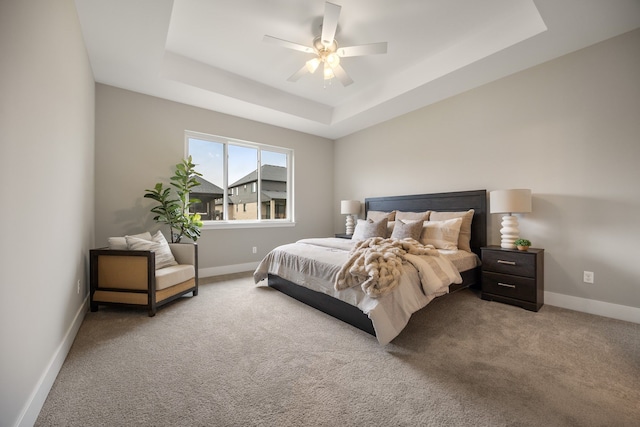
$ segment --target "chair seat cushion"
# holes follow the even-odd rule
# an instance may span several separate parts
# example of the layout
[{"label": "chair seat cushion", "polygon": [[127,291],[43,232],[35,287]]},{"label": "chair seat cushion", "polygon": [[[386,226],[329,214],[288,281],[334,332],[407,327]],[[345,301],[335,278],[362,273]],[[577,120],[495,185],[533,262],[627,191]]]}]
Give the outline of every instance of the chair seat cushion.
[{"label": "chair seat cushion", "polygon": [[175,285],[195,277],[195,269],[193,265],[187,265],[179,264],[155,270],[156,282],[156,291],[168,288]]}]

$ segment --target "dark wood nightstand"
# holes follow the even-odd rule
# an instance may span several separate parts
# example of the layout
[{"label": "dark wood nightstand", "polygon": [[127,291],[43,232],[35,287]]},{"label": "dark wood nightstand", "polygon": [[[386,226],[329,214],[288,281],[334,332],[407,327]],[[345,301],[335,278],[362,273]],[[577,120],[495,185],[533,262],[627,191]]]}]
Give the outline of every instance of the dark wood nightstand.
[{"label": "dark wood nightstand", "polygon": [[352,238],[352,235],[346,234],[335,234],[336,239],[337,238],[350,239]]},{"label": "dark wood nightstand", "polygon": [[530,248],[526,251],[520,251],[516,249],[505,249],[498,246],[481,247],[482,265],[482,300],[493,300],[518,306],[533,311],[538,311],[544,303],[544,249]]}]

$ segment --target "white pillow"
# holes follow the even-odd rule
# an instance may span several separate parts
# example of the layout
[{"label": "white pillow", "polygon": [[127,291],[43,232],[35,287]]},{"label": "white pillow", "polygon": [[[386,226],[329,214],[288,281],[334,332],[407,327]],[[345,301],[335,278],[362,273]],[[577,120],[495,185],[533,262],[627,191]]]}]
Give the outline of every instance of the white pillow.
[{"label": "white pillow", "polygon": [[[126,236],[124,237],[112,237],[108,238],[108,245],[109,249],[116,250],[127,250],[128,248],[126,240]],[[152,240],[152,236],[149,232],[145,232],[135,235],[131,236],[134,237],[150,241]]]},{"label": "white pillow", "polygon": [[125,236],[129,250],[143,250],[155,252],[155,262],[156,270],[159,269],[170,266],[177,265],[177,263],[166,240],[161,231],[157,231],[153,236],[151,241],[131,236]]},{"label": "white pillow", "polygon": [[469,209],[471,210],[458,212],[441,212],[433,211],[430,216],[430,220],[439,221],[460,217],[462,220],[458,241],[458,249],[459,249],[471,252],[470,244],[471,236],[471,227],[474,214],[474,209]]},{"label": "white pillow", "polygon": [[461,225],[463,218],[457,218],[441,221],[425,221],[420,239],[420,242],[425,245],[429,244],[433,245],[436,249],[445,249],[454,250],[458,249],[457,245]]}]

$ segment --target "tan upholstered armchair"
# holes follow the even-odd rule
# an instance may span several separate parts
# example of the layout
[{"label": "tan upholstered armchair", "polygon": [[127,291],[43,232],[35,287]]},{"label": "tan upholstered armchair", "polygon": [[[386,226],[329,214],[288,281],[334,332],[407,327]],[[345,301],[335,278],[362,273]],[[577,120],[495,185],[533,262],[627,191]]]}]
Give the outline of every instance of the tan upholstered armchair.
[{"label": "tan upholstered armchair", "polygon": [[170,243],[169,246],[174,257],[178,264],[158,269],[155,268],[155,252],[145,250],[121,250],[105,248],[90,250],[90,307],[92,312],[98,311],[99,305],[120,305],[146,308],[150,317],[155,316],[157,308],[190,292],[196,297],[198,290],[198,266],[197,245],[192,243]]}]

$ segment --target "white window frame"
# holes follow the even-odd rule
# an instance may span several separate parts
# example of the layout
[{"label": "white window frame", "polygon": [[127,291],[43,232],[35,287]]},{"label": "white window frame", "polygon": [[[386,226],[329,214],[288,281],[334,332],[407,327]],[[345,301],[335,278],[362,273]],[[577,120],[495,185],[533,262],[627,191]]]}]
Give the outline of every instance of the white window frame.
[{"label": "white window frame", "polygon": [[[223,196],[225,209],[229,205],[228,158],[228,145],[234,145],[257,149],[257,207],[259,215],[261,203],[261,150],[285,154],[287,159],[287,180],[286,184],[287,200],[287,219],[264,219],[258,218],[254,220],[213,220],[203,221],[203,229],[236,228],[290,227],[295,226],[294,191],[294,150],[288,148],[259,143],[187,130],[185,134],[185,158],[189,156],[189,139],[191,138],[219,143],[224,145],[224,151]],[[193,160],[197,169],[197,159]]]}]

